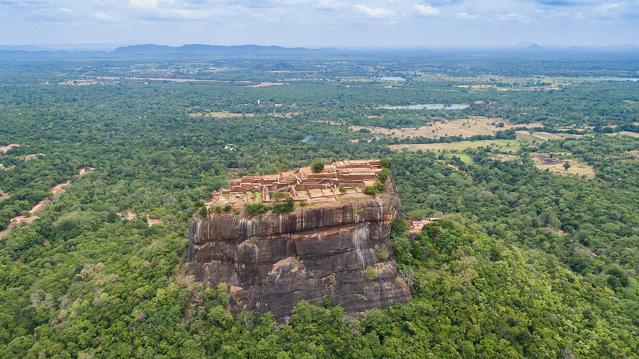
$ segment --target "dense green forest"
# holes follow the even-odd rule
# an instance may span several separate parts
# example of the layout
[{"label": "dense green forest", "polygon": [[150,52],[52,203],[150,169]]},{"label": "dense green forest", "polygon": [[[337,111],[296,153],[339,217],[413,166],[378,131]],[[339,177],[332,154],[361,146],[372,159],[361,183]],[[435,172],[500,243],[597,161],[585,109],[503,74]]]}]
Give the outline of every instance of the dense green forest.
[{"label": "dense green forest", "polygon": [[[0,237],[0,357],[111,358],[137,357],[180,358],[317,358],[532,357],[536,358],[639,357],[639,139],[627,134],[639,120],[639,82],[590,78],[594,75],[632,76],[636,58],[602,60],[594,56],[575,61],[573,68],[562,61],[496,58],[483,61],[460,55],[447,63],[446,57],[404,61],[393,59],[312,60],[220,60],[209,63],[138,63],[125,60],[4,61],[0,69],[0,146],[20,145],[0,154],[0,229],[8,229]],[[229,287],[210,288],[193,280],[187,260],[187,226],[205,197],[237,175],[270,173],[324,160],[389,157],[405,220],[395,222],[391,241],[402,276],[410,281],[413,301],[352,318],[328,302],[322,308],[300,302],[288,323],[277,323],[270,314],[243,312],[234,317],[228,309]],[[373,140],[370,133],[349,130],[349,124],[399,128],[470,116],[505,118],[514,123],[541,122],[542,130],[559,132],[567,126],[585,136],[522,144],[514,161],[497,160],[495,148],[468,149],[459,153],[410,151],[390,152],[388,139]],[[78,85],[64,84],[69,80],[118,75],[147,77],[163,69],[198,69],[196,78],[213,78],[229,82],[183,83],[118,79]],[[597,175],[592,179],[537,169],[532,158],[537,152],[573,159],[592,167]],[[440,104],[468,103],[463,110],[387,110],[380,105]],[[32,223],[11,227],[11,218],[26,214],[39,200],[52,199]],[[429,217],[444,217],[415,235],[407,232],[407,220]],[[262,81],[282,81],[285,86],[247,87]],[[65,192],[52,196],[50,188],[70,180]],[[610,73],[593,73],[599,60],[609,64]],[[192,116],[212,112],[244,114],[218,117]],[[404,82],[379,80],[383,76],[403,76]],[[146,217],[158,219],[161,223],[149,227]],[[211,67],[225,67],[225,72],[208,72]],[[127,210],[137,217],[126,219]]]}]

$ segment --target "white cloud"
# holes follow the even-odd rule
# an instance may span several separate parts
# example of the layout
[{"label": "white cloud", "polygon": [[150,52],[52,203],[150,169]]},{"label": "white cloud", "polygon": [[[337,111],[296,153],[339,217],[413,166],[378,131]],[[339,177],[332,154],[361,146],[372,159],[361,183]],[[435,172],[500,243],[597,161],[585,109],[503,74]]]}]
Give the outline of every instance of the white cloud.
[{"label": "white cloud", "polygon": [[129,0],[129,6],[134,8],[143,9],[156,9],[158,6],[158,0]]},{"label": "white cloud", "polygon": [[421,16],[428,17],[432,17],[441,15],[441,10],[428,4],[419,4],[419,3],[414,5],[414,9],[417,14]]},{"label": "white cloud", "polygon": [[39,8],[45,7],[50,4],[50,0],[0,0],[0,4],[9,7],[18,9]]},{"label": "white cloud", "polygon": [[623,6],[619,3],[606,3],[599,6],[598,9],[605,12],[618,9],[622,7]]},{"label": "white cloud", "polygon": [[316,4],[315,3],[315,8],[321,10],[336,10],[345,7],[344,3],[338,0],[318,0]]},{"label": "white cloud", "polygon": [[377,8],[362,4],[358,4],[353,7],[356,11],[368,17],[372,18],[381,19],[393,17],[396,13],[392,10],[388,9],[379,7]]},{"label": "white cloud", "polygon": [[500,21],[510,21],[527,22],[531,20],[526,16],[522,15],[518,13],[510,12],[511,13],[496,14],[494,18]]},{"label": "white cloud", "polygon": [[[253,17],[248,7],[231,0],[126,0],[126,5],[122,6],[104,6],[101,12],[106,13],[119,13],[123,19],[140,19],[146,21],[197,21],[228,18],[234,16],[242,16],[246,19]],[[254,2],[264,11],[268,11],[271,7],[276,8],[277,6],[260,2]],[[284,2],[289,3],[301,0],[270,0],[273,1],[278,1],[278,6],[282,6]],[[116,0],[94,0],[103,3],[109,1],[118,1]]]},{"label": "white cloud", "polygon": [[479,18],[479,16],[474,14],[470,14],[465,12],[462,12],[457,14],[457,17],[463,20],[474,20]]},{"label": "white cloud", "polygon": [[71,9],[63,7],[57,8],[47,8],[37,9],[28,14],[26,18],[33,21],[56,22],[63,22],[74,21],[78,19],[78,15]]},{"label": "white cloud", "polygon": [[97,22],[102,23],[114,23],[118,21],[115,17],[106,13],[102,12],[98,12],[93,14],[92,19]]}]

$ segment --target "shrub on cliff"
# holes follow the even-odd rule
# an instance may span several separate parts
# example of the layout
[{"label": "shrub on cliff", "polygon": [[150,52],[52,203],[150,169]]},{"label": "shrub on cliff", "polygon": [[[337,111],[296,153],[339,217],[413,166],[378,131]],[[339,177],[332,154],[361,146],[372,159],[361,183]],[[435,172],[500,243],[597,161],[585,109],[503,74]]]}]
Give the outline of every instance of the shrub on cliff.
[{"label": "shrub on cliff", "polygon": [[391,172],[388,168],[383,168],[378,174],[378,180],[383,183],[385,183],[389,176],[390,176]]},{"label": "shrub on cliff", "polygon": [[382,182],[378,181],[375,185],[371,186],[367,186],[365,187],[363,192],[364,194],[373,196],[377,194],[386,190],[385,184]]},{"label": "shrub on cliff", "polygon": [[275,192],[274,195],[273,195],[276,200],[281,200],[286,198],[287,196],[288,195],[284,192]]},{"label": "shrub on cliff", "polygon": [[295,209],[295,205],[292,199],[289,198],[286,202],[286,203],[281,204],[277,204],[273,206],[273,213],[278,214],[290,213],[291,212]]},{"label": "shrub on cliff", "polygon": [[324,168],[324,163],[321,161],[317,161],[312,164],[311,168],[314,173],[318,173],[321,172]]},{"label": "shrub on cliff", "polygon": [[250,216],[254,216],[263,214],[269,211],[269,207],[266,206],[260,203],[256,203],[258,204],[248,204],[245,208],[245,213]]},{"label": "shrub on cliff", "polygon": [[364,194],[373,196],[377,194],[378,192],[376,186],[366,186],[364,189]]},{"label": "shrub on cliff", "polygon": [[376,268],[372,266],[369,266],[365,268],[364,273],[365,275],[368,280],[372,281],[376,279],[378,274]]},{"label": "shrub on cliff", "polygon": [[381,261],[385,261],[389,259],[390,258],[390,254],[388,250],[386,248],[382,247],[375,247],[375,253],[379,260]]}]

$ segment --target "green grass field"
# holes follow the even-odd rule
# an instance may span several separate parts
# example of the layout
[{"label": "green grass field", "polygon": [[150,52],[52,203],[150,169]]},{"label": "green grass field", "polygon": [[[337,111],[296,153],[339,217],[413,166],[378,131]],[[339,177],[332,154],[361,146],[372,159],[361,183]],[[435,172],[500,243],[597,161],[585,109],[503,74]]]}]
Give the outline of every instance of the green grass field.
[{"label": "green grass field", "polygon": [[465,164],[469,165],[474,164],[474,162],[471,156],[465,153],[449,153],[445,155],[447,158],[452,159],[453,157],[457,157]]},{"label": "green grass field", "polygon": [[486,147],[494,147],[503,152],[510,153],[515,153],[521,148],[521,143],[516,140],[482,140],[478,141],[463,141],[448,143],[418,144],[406,144],[390,145],[390,150],[397,151],[405,149],[412,151],[418,150],[431,151],[462,151],[468,149]]}]

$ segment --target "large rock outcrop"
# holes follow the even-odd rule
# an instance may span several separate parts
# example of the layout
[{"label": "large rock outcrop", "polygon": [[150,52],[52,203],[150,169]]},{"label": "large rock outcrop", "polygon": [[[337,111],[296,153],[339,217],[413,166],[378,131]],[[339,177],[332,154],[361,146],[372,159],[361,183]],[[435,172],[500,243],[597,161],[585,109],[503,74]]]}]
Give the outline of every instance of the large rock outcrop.
[{"label": "large rock outcrop", "polygon": [[291,213],[278,215],[269,213],[254,217],[243,216],[230,213],[214,213],[193,221],[190,228],[190,244],[189,257],[195,264],[197,279],[213,284],[228,283],[231,287],[231,308],[236,311],[247,309],[259,312],[271,311],[277,319],[286,319],[300,299],[320,306],[326,297],[349,313],[357,313],[370,309],[410,300],[410,291],[406,283],[399,277],[389,240],[391,224],[399,211],[399,202],[390,179],[385,193],[349,201],[337,201],[316,206],[302,207]]}]

